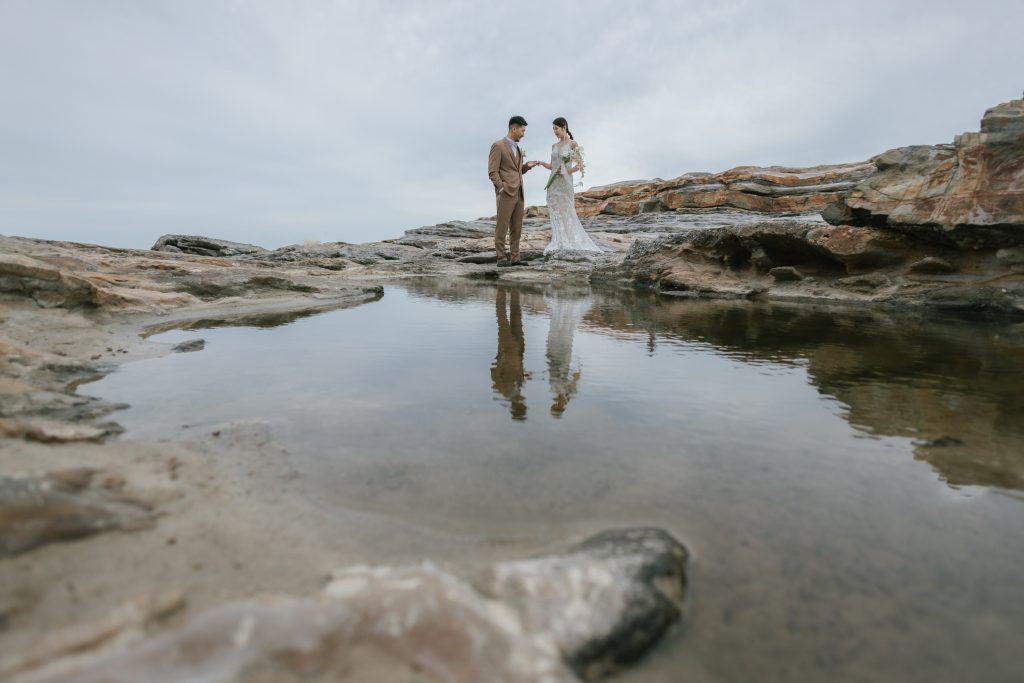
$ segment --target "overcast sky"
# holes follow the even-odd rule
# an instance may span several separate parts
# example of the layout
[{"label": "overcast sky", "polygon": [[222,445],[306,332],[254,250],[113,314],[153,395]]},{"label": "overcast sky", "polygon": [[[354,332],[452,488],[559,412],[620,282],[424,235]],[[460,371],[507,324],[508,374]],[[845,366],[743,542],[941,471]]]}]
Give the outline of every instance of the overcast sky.
[{"label": "overcast sky", "polygon": [[[1020,96],[1024,83],[1024,3],[1019,0],[826,2],[793,0],[559,1],[554,0],[389,2],[302,0],[0,0],[0,233],[148,248],[162,233],[202,234],[272,247],[308,240],[360,242],[397,236],[410,227],[493,214],[493,193],[485,172],[489,144],[504,135],[509,115],[522,114],[530,123],[524,145],[530,158],[549,158],[552,118],[564,115],[590,158],[586,186],[751,164],[809,165],[861,160],[894,146],[948,142],[958,133],[975,129],[985,108]],[[527,203],[543,204],[544,169],[527,175]]]}]

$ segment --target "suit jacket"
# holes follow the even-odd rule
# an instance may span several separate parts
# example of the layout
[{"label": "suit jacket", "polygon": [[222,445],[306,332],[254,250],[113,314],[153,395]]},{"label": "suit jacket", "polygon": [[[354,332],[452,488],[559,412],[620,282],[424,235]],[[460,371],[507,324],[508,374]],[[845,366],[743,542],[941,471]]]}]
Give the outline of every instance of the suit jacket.
[{"label": "suit jacket", "polygon": [[503,192],[512,197],[523,194],[522,187],[522,174],[529,170],[524,163],[521,152],[513,153],[512,149],[507,140],[503,138],[492,144],[488,159],[488,175],[494,186],[497,194]]}]

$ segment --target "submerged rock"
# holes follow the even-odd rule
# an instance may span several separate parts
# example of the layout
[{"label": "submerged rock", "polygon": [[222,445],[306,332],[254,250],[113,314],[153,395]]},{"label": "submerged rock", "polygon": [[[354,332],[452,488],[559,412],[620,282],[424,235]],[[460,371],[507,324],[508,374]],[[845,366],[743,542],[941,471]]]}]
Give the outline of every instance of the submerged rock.
[{"label": "submerged rock", "polygon": [[188,680],[245,681],[359,680],[412,680],[472,683],[479,681],[557,683],[592,680],[632,663],[662,637],[680,617],[686,588],[685,569],[688,551],[665,532],[657,529],[633,529],[601,533],[561,555],[494,564],[474,577],[462,578],[431,563],[399,567],[352,567],[335,573],[321,595],[309,598],[269,597],[228,604],[202,613],[183,626],[129,647],[114,646],[81,662],[57,660],[24,672],[25,679],[50,682],[105,683],[133,682],[166,683]]},{"label": "submerged rock", "polygon": [[205,348],[205,339],[194,339],[175,344],[171,350],[179,353],[200,351]]}]

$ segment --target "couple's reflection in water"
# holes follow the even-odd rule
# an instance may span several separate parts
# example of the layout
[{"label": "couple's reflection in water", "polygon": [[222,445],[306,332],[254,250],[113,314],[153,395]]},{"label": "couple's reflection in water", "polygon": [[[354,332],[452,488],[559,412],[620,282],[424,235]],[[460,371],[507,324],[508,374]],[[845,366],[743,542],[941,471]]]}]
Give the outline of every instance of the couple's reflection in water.
[{"label": "couple's reflection in water", "polygon": [[[584,319],[589,338],[607,350],[608,339],[620,344],[640,344],[666,368],[677,353],[705,356],[725,363],[797,370],[806,374],[806,381],[862,438],[907,438],[914,458],[928,462],[950,486],[986,486],[1024,492],[1024,395],[1016,378],[1024,376],[1024,325],[911,312],[764,302],[705,300],[669,297],[646,291],[488,284],[444,281],[412,284],[420,294],[452,302],[485,302],[496,307],[497,352],[491,367],[492,392],[515,421],[526,421],[530,399],[534,419],[546,412],[557,418],[577,399],[581,377],[577,330]],[[544,335],[535,323],[547,319],[545,360],[530,352]],[[588,377],[599,386],[607,387],[607,379]],[[534,390],[545,378],[548,386],[544,392]],[[686,400],[686,388],[680,386],[681,400]]]},{"label": "couple's reflection in water", "polygon": [[497,289],[495,301],[497,325],[497,353],[491,368],[492,387],[508,407],[513,420],[525,421],[527,417],[527,404],[524,388],[533,375],[526,371],[524,362],[526,346],[522,319],[524,299],[531,309],[546,308],[549,314],[549,326],[546,344],[547,375],[552,399],[549,411],[552,417],[561,419],[571,398],[576,394],[581,371],[573,362],[573,346],[575,330],[593,302],[589,296],[566,293],[543,296],[524,292],[518,288],[501,288]]}]

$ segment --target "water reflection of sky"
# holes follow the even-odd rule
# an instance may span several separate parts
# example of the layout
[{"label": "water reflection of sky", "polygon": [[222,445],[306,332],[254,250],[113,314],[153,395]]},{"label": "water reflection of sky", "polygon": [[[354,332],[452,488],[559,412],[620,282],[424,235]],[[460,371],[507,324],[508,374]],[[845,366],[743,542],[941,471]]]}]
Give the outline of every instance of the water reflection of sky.
[{"label": "water reflection of sky", "polygon": [[389,288],[382,301],[269,329],[228,328],[168,333],[157,341],[204,337],[206,350],[129,364],[83,391],[133,405],[116,416],[131,436],[160,437],[247,417],[268,421],[318,500],[419,522],[450,533],[542,545],[609,526],[648,523],[666,527],[694,550],[695,613],[680,647],[670,649],[628,680],[841,680],[1012,680],[1015,634],[1024,630],[1024,502],[1014,497],[1024,486],[1024,406],[1012,380],[1024,370],[1024,343],[1010,329],[960,321],[934,322],[884,314],[661,299],[643,294],[423,282]]}]

